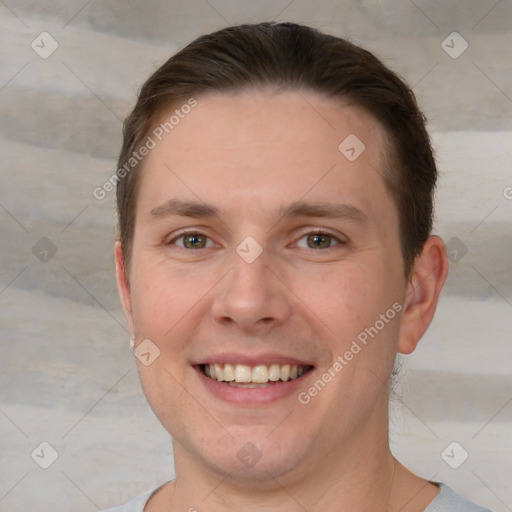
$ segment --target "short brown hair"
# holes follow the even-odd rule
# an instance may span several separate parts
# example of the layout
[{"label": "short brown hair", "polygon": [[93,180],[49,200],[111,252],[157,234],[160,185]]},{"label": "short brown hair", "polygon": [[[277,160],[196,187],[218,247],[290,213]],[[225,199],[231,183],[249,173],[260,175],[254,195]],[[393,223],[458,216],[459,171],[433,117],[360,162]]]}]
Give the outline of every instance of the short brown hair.
[{"label": "short brown hair", "polygon": [[270,87],[277,90],[296,89],[313,91],[334,99],[346,99],[370,112],[385,128],[391,144],[383,177],[397,207],[399,218],[400,239],[405,275],[408,276],[416,257],[420,252],[432,229],[433,201],[437,172],[433,151],[425,125],[425,117],[419,109],[413,92],[405,82],[371,53],[341,38],[325,34],[313,28],[292,23],[266,22],[228,27],[213,33],[199,37],[165,62],[142,86],[136,105],[124,124],[124,140],[118,163],[117,199],[119,235],[127,269],[129,265],[134,232],[137,191],[141,172],[136,172],[138,165],[126,173],[126,163],[143,143],[163,114],[175,105],[208,92],[232,92],[255,87]]}]

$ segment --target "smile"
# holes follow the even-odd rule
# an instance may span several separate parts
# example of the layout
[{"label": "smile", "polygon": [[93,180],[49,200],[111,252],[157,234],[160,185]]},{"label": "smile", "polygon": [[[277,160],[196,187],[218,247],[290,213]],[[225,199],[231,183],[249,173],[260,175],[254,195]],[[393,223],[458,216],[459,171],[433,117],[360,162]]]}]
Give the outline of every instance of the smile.
[{"label": "smile", "polygon": [[311,366],[302,366],[291,364],[250,365],[238,364],[205,364],[200,366],[203,374],[215,381],[222,382],[237,387],[255,387],[259,387],[263,384],[270,385],[280,382],[284,382],[297,379],[312,368]]}]

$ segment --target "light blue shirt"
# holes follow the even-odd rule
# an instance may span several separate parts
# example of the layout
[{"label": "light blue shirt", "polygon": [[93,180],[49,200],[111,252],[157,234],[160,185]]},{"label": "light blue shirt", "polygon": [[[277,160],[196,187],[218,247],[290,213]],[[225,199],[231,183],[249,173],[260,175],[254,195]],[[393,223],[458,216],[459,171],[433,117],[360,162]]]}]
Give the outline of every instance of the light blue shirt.
[{"label": "light blue shirt", "polygon": [[[488,510],[464,499],[443,483],[437,483],[440,489],[440,493],[436,497],[423,512],[492,512]],[[125,505],[120,506],[106,510],[105,512],[143,512],[145,507],[151,496],[155,493],[157,489],[155,489],[138,496]]]}]

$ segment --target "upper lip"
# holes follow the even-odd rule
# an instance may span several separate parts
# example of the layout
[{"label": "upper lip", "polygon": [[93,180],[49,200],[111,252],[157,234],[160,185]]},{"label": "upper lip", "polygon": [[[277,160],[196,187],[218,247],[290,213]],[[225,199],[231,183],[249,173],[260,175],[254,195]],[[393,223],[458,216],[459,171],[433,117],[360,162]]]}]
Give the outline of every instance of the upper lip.
[{"label": "upper lip", "polygon": [[193,365],[216,364],[238,364],[250,366],[265,365],[278,364],[282,365],[287,364],[301,366],[313,366],[312,362],[281,354],[267,352],[256,355],[252,355],[231,353],[220,353],[202,358],[192,363]]}]

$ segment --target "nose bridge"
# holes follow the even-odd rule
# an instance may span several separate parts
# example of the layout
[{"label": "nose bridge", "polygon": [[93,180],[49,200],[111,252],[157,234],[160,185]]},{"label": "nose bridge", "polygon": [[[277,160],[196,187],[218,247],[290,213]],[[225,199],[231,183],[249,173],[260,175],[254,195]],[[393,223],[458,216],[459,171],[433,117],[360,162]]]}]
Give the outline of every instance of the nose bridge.
[{"label": "nose bridge", "polygon": [[269,293],[270,284],[269,281],[269,271],[266,260],[261,257],[256,261],[249,263],[242,260],[237,256],[235,259],[235,263],[233,271],[229,281],[229,293],[235,302],[241,304],[246,303],[247,306],[260,307],[264,302],[266,297]]},{"label": "nose bridge", "polygon": [[232,257],[232,270],[226,278],[213,303],[212,312],[216,321],[224,323],[235,323],[244,330],[250,330],[261,325],[279,324],[285,321],[291,313],[291,307],[286,293],[286,289],[276,277],[270,266],[272,262],[270,253],[255,245],[255,240],[245,240],[237,248]]}]

